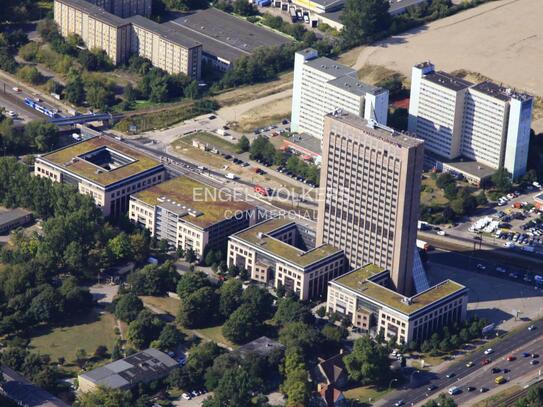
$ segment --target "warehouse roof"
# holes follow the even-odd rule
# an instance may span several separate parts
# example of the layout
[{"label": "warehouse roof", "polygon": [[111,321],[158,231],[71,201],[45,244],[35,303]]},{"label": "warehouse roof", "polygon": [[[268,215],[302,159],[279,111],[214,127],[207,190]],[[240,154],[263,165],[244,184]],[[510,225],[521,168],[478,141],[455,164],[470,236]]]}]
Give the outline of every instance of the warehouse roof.
[{"label": "warehouse roof", "polygon": [[165,376],[177,365],[176,361],[164,353],[156,349],[150,348],[149,349],[139,352],[120,360],[111,363],[80,375],[80,377],[84,378],[97,385],[112,388],[128,389],[140,383],[145,383],[159,379]]},{"label": "warehouse roof", "polygon": [[4,208],[0,206],[0,226],[14,221],[25,217],[32,214],[32,212],[21,208],[9,209]]},{"label": "warehouse roof", "polygon": [[77,9],[83,12],[88,14],[98,20],[106,24],[117,27],[124,26],[130,23],[124,19],[106,11],[99,7],[91,3],[84,0],[54,0],[66,5]]},{"label": "warehouse roof", "polygon": [[133,24],[147,30],[155,33],[159,35],[164,39],[179,45],[186,48],[193,48],[201,45],[201,43],[193,39],[182,34],[168,25],[164,24],[159,24],[149,19],[139,15],[135,15],[127,19],[129,21]]},{"label": "warehouse roof", "polygon": [[[65,171],[70,172],[92,181],[104,187],[113,184],[122,180],[158,167],[163,167],[160,162],[125,145],[100,136],[97,136],[38,157],[38,160],[53,164]],[[102,155],[100,162],[94,161],[96,157]],[[103,161],[108,158],[112,159],[112,164]]]},{"label": "warehouse roof", "polygon": [[215,46],[214,41],[221,43],[223,47],[231,47],[241,52],[245,52],[252,53],[256,48],[263,47],[278,46],[292,42],[289,38],[266,29],[262,28],[243,19],[233,16],[218,9],[211,7],[211,8],[189,12],[174,20],[172,22],[200,35],[205,37],[206,41],[197,40],[202,42],[205,52],[207,49],[208,45]]},{"label": "warehouse roof", "polygon": [[290,263],[301,268],[304,268],[312,264],[342,252],[343,251],[328,244],[324,244],[309,250],[305,251],[271,236],[273,232],[281,228],[291,225],[297,225],[294,221],[284,218],[273,218],[260,223],[254,226],[232,235],[236,239],[240,240],[259,250],[264,251],[281,258]]},{"label": "warehouse roof", "polygon": [[237,214],[254,209],[254,207],[246,202],[226,194],[222,191],[208,185],[203,184],[193,179],[184,176],[180,176],[163,183],[153,186],[134,195],[134,198],[142,201],[150,205],[163,207],[168,210],[175,213],[183,219],[183,221],[201,228],[205,228],[222,221]]}]

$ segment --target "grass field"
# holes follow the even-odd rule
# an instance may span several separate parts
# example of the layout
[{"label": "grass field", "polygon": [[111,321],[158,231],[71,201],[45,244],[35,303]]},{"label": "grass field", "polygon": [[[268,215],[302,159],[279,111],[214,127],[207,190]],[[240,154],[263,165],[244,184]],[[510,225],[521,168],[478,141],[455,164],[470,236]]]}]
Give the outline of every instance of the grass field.
[{"label": "grass field", "polygon": [[219,149],[232,153],[236,153],[237,149],[235,144],[228,141],[222,137],[206,132],[198,132],[187,135],[181,139],[190,144],[192,143],[192,140],[196,139],[202,142],[207,143]]},{"label": "grass field", "polygon": [[167,297],[142,296],[141,296],[140,295],[140,299],[145,303],[143,304],[148,304],[165,312],[175,317],[177,314],[180,304],[180,300],[175,298]]},{"label": "grass field", "polygon": [[239,346],[235,344],[226,339],[222,334],[222,325],[212,327],[199,329],[192,331],[197,335],[209,340],[226,345],[229,347],[234,349]]},{"label": "grass field", "polygon": [[89,316],[78,321],[72,325],[61,327],[57,327],[46,333],[33,337],[30,343],[30,347],[42,354],[49,354],[53,361],[62,356],[65,357],[67,362],[73,361],[77,350],[81,348],[85,350],[91,356],[99,345],[105,345],[111,353],[116,336],[114,332],[115,324],[115,319],[113,315],[108,313],[98,314],[98,312],[93,312]]},{"label": "grass field", "polygon": [[392,390],[386,388],[380,389],[374,386],[361,386],[356,388],[350,389],[344,392],[344,394],[347,399],[358,400],[363,403],[367,403],[371,397],[371,403],[372,403],[381,398]]},{"label": "grass field", "polygon": [[443,190],[436,186],[436,181],[431,178],[429,174],[426,174],[426,178],[422,180],[422,186],[425,190],[423,192],[421,188],[421,196],[420,203],[430,206],[431,205],[443,205],[449,202],[445,196]]}]

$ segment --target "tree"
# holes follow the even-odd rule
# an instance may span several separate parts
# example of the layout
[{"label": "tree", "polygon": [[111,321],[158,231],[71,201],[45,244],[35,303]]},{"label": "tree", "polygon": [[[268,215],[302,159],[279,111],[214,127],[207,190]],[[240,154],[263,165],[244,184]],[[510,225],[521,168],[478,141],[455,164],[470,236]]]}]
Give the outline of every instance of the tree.
[{"label": "tree", "polygon": [[123,358],[122,349],[122,344],[119,337],[115,341],[111,355],[111,360],[114,361],[118,360]]},{"label": "tree", "polygon": [[387,347],[374,342],[367,334],[361,338],[355,341],[352,352],[343,358],[347,370],[351,379],[362,384],[379,383],[383,382],[389,377],[390,371],[390,365]]},{"label": "tree", "polygon": [[39,152],[43,152],[51,150],[55,143],[58,130],[56,126],[52,124],[48,123],[44,121],[31,121],[25,126],[24,131],[24,135],[28,140],[32,140],[32,146],[35,150]]},{"label": "tree", "polygon": [[101,358],[103,358],[107,356],[107,351],[108,351],[107,347],[103,345],[98,345],[94,353],[94,357]]},{"label": "tree", "polygon": [[138,315],[136,319],[129,324],[128,331],[128,338],[134,346],[140,349],[147,348],[151,342],[159,336],[164,326],[164,322],[154,315],[147,309],[143,309]]},{"label": "tree", "polygon": [[143,303],[134,293],[128,293],[121,296],[115,305],[115,316],[119,319],[125,322],[131,322],[136,319],[138,315],[143,308]]},{"label": "tree", "polygon": [[85,365],[87,358],[87,354],[85,350],[85,349],[80,348],[76,350],[76,362],[80,368],[83,368],[84,364]]},{"label": "tree", "polygon": [[237,366],[226,370],[217,387],[214,391],[214,395],[210,398],[206,399],[203,404],[204,407],[241,406],[253,406],[252,401],[254,394],[261,386],[261,381],[252,375],[243,367]]},{"label": "tree", "polygon": [[310,308],[301,303],[291,296],[288,296],[279,300],[277,310],[273,318],[276,322],[282,325],[291,322],[297,322],[310,323],[314,320]]},{"label": "tree", "polygon": [[266,289],[251,285],[243,291],[242,302],[248,304],[252,305],[254,309],[258,311],[258,318],[261,322],[271,317],[273,310],[273,298],[269,292]]},{"label": "tree", "polygon": [[190,295],[201,288],[205,287],[209,287],[211,284],[206,274],[200,271],[193,272],[189,272],[184,274],[180,277],[178,282],[176,291],[179,296],[181,300],[187,299]]},{"label": "tree", "polygon": [[348,333],[346,329],[329,324],[327,324],[322,328],[321,333],[323,337],[324,341],[323,348],[327,350],[335,350],[340,348],[342,341],[346,338]]},{"label": "tree", "polygon": [[98,82],[94,82],[87,85],[86,90],[86,97],[89,104],[94,108],[102,110],[106,110],[114,104],[114,94],[110,87],[102,83]]},{"label": "tree", "polygon": [[181,305],[178,312],[177,319],[180,324],[189,328],[196,328],[208,326],[214,322],[217,308],[219,303],[217,293],[210,287],[203,287],[194,292],[187,297],[182,299]]},{"label": "tree", "polygon": [[457,405],[452,397],[443,393],[442,393],[435,399],[429,401],[424,404],[423,407],[456,407]]},{"label": "tree", "polygon": [[262,330],[263,326],[262,322],[258,320],[258,312],[249,304],[242,304],[237,310],[233,312],[223,325],[222,332],[225,337],[235,343],[242,344],[254,339],[259,336]]},{"label": "tree", "polygon": [[215,342],[202,342],[190,350],[186,364],[180,369],[174,370],[168,379],[169,385],[185,388],[201,387],[204,383],[204,376],[209,368],[213,365],[215,360],[221,355],[222,352]]},{"label": "tree", "polygon": [[91,392],[81,393],[78,396],[78,402],[81,407],[93,407],[97,406],[118,407],[129,407],[134,406],[132,396],[130,392],[117,389],[111,389],[103,387],[98,387],[97,389]]},{"label": "tree", "polygon": [[219,305],[219,312],[223,318],[227,318],[241,305],[242,301],[242,297],[243,291],[242,282],[237,279],[228,279],[219,289],[220,298]]},{"label": "tree", "polygon": [[193,263],[196,259],[196,255],[193,249],[191,248],[190,248],[186,250],[185,255],[185,260],[189,263]]},{"label": "tree", "polygon": [[183,340],[183,336],[179,330],[173,324],[167,324],[162,330],[158,339],[160,345],[160,349],[164,351],[176,349],[177,345]]},{"label": "tree", "polygon": [[233,12],[242,16],[250,16],[256,14],[256,11],[252,4],[250,4],[248,0],[234,0],[233,5]]},{"label": "tree", "polygon": [[81,105],[85,99],[85,90],[82,81],[81,77],[77,76],[77,77],[69,81],[66,85],[64,92],[67,101],[76,105]]},{"label": "tree", "polygon": [[296,348],[306,355],[313,351],[319,343],[319,333],[314,328],[307,324],[300,322],[291,322],[293,323],[288,323],[279,331],[279,341],[288,348]]},{"label": "tree", "polygon": [[284,369],[285,379],[280,389],[286,394],[288,401],[288,406],[303,406],[308,405],[311,389],[309,385],[308,378],[309,374],[302,354],[297,348],[287,348],[284,365]]},{"label": "tree", "polygon": [[238,141],[237,146],[237,150],[240,154],[241,153],[249,151],[250,147],[250,143],[248,139],[245,135],[242,135]]},{"label": "tree", "polygon": [[20,68],[17,72],[17,77],[23,81],[33,84],[37,85],[43,82],[43,77],[36,67],[25,65]]},{"label": "tree", "polygon": [[364,1],[354,0],[346,0],[342,17],[341,19],[344,26],[342,33],[342,39],[346,47],[353,47],[373,40],[377,34],[384,32],[390,27],[391,19],[389,12],[390,3],[386,0],[368,0]]},{"label": "tree", "polygon": [[441,189],[445,189],[446,186],[450,184],[455,184],[456,182],[454,177],[449,173],[445,172],[438,175],[436,181],[436,186]]},{"label": "tree", "polygon": [[200,96],[200,88],[197,81],[191,81],[184,89],[184,94],[187,98],[192,99],[194,100],[199,98]]},{"label": "tree", "polygon": [[507,169],[503,168],[499,168],[491,177],[492,183],[497,190],[501,193],[506,193],[510,191],[512,187],[511,176]]}]

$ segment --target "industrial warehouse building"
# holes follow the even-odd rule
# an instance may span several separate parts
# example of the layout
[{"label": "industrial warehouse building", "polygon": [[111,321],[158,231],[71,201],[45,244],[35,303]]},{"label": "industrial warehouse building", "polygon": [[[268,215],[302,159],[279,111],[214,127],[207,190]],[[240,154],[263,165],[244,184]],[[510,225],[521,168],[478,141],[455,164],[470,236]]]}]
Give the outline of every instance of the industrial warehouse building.
[{"label": "industrial warehouse building", "polygon": [[98,136],[37,157],[35,163],[35,175],[51,179],[54,182],[58,182],[75,185],[80,193],[91,195],[97,205],[106,216],[118,216],[127,212],[130,195],[164,181],[166,177],[166,172],[164,167],[160,162],[121,143],[116,142],[104,137]]},{"label": "industrial warehouse building", "polygon": [[197,257],[201,258],[208,249],[224,250],[227,244],[228,236],[252,225],[256,222],[256,208],[248,203],[238,200],[222,191],[187,177],[181,176],[155,186],[131,196],[130,201],[129,217],[132,222],[149,230],[152,236],[167,240],[171,246],[185,250],[192,249]]}]

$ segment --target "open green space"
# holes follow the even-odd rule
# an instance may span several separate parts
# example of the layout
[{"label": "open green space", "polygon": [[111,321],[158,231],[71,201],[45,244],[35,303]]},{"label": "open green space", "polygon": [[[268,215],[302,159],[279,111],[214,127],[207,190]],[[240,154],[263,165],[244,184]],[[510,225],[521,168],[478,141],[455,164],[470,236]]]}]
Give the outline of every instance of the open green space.
[{"label": "open green space", "polygon": [[234,349],[239,346],[226,339],[222,334],[222,324],[217,326],[211,327],[192,330],[195,334],[205,339],[218,343],[226,345],[229,347]]},{"label": "open green space", "polygon": [[436,180],[432,178],[429,174],[427,174],[422,181],[421,190],[421,203],[427,205],[446,205],[449,201],[445,196],[443,190],[437,187]]},{"label": "open green space", "polygon": [[228,141],[222,137],[212,134],[208,132],[197,132],[188,135],[182,138],[182,140],[190,144],[191,144],[194,139],[198,140],[201,142],[206,143],[221,150],[224,150],[228,152],[235,153],[237,149],[235,144]]},{"label": "open green space", "polygon": [[30,347],[42,354],[49,354],[53,360],[63,357],[69,362],[74,361],[77,349],[83,349],[91,356],[99,345],[105,345],[111,352],[116,337],[114,332],[115,326],[115,319],[112,314],[105,312],[100,314],[97,310],[76,321],[72,321],[72,324],[54,328],[46,332],[42,332],[33,337],[30,343]]},{"label": "open green space", "polygon": [[347,399],[356,400],[362,403],[372,403],[381,398],[392,390],[385,388],[379,388],[375,386],[369,385],[367,386],[362,386],[350,389],[344,392],[344,394]]},{"label": "open green space", "polygon": [[144,296],[140,296],[140,298],[143,302],[145,304],[158,309],[175,317],[177,314],[180,304],[180,300],[175,298],[169,297]]}]

